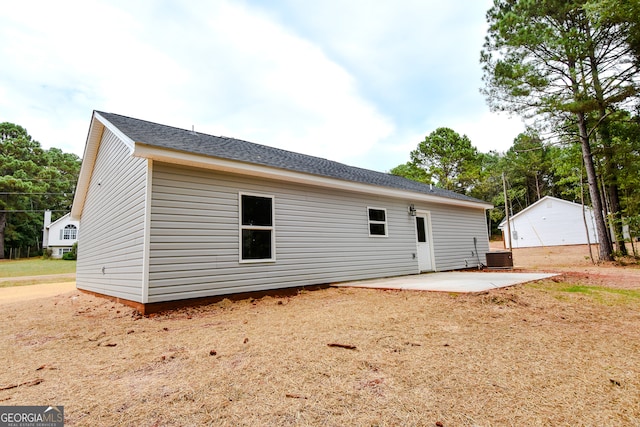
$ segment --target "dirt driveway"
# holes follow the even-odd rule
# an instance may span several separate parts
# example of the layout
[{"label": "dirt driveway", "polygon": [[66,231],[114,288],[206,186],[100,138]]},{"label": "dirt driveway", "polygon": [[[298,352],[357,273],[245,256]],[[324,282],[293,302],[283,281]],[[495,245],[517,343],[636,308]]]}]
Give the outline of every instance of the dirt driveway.
[{"label": "dirt driveway", "polygon": [[26,301],[41,298],[53,297],[57,295],[75,290],[75,281],[71,281],[69,282],[53,283],[8,287],[0,288],[0,304],[4,304],[17,301]]}]

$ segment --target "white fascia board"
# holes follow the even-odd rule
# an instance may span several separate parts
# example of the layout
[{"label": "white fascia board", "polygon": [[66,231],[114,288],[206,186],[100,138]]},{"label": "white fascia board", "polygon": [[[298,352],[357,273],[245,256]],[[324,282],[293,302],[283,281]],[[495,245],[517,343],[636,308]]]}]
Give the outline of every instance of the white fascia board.
[{"label": "white fascia board", "polygon": [[[510,220],[512,221],[522,216],[547,200],[553,200],[557,202],[560,202],[568,206],[578,207],[582,207],[582,205],[570,201],[547,195],[527,207],[516,214],[515,215],[511,215]],[[506,218],[499,224],[498,228],[500,229],[506,226]],[[592,208],[584,204],[585,211],[587,212],[592,210]]]},{"label": "white fascia board", "polygon": [[105,118],[96,112],[94,117],[98,120],[108,129],[129,148],[131,154],[133,152],[135,147],[135,143],[132,139],[127,136]]},{"label": "white fascia board", "polygon": [[84,204],[96,158],[99,145],[102,136],[104,125],[96,120],[96,113],[94,112],[92,118],[84,150],[82,161],[81,168],[76,186],[74,198],[71,211],[71,218],[75,220],[79,220],[83,210]]},{"label": "white fascia board", "polygon": [[414,201],[419,201],[479,209],[492,209],[493,205],[486,203],[482,203],[453,199],[397,189],[341,180],[271,167],[212,157],[160,148],[141,143],[136,143],[133,156],[144,158],[167,163],[215,170],[225,172],[297,183],[315,186],[404,199]]},{"label": "white fascia board", "polygon": [[135,145],[133,141],[98,113],[94,111],[91,122],[83,155],[81,168],[78,179],[71,211],[71,220],[80,220],[94,167],[98,151],[105,127],[115,134],[129,149],[132,154]]},{"label": "white fascia board", "polygon": [[[48,228],[50,228],[54,225],[65,220],[66,218],[70,216],[70,213],[68,213],[66,214],[50,224]],[[69,219],[73,220],[72,218]]]},{"label": "white fascia board", "polygon": [[[549,196],[544,196],[544,197],[535,202],[524,209],[515,214],[512,214],[509,219],[512,223],[514,219],[515,219],[526,214],[526,213],[534,208],[545,200],[553,197]],[[501,222],[498,227],[500,229],[506,227],[506,218],[501,221]]]}]

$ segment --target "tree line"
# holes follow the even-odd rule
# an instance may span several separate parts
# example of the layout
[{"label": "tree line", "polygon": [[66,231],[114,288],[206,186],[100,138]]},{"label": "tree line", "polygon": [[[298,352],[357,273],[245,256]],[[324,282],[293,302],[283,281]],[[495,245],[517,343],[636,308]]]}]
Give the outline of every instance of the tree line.
[{"label": "tree line", "polygon": [[[499,208],[489,212],[493,229],[503,219],[505,202],[502,190],[502,172],[509,184],[508,194],[516,213],[542,197],[550,195],[574,201],[583,201],[594,208],[601,260],[611,260],[617,252],[627,254],[622,231],[625,224],[636,237],[640,232],[640,97],[640,0],[495,0],[485,16],[489,26],[480,58],[483,71],[483,92],[491,109],[519,115],[529,124],[528,130],[515,138],[512,147],[505,153],[479,153],[467,137],[447,128],[436,129],[412,151],[410,161],[393,169],[391,173],[433,184],[490,202]],[[42,213],[46,208],[60,214],[69,211],[80,165],[79,157],[54,148],[44,150],[18,125],[3,122],[0,126],[0,257],[4,257],[9,249],[41,246]]]},{"label": "tree line", "polygon": [[81,162],[77,155],[64,152],[57,148],[43,149],[38,141],[33,140],[24,127],[3,121],[0,125],[0,258],[6,258],[12,254],[23,257],[38,254],[42,247],[43,216],[45,210],[51,210],[53,221],[70,211]]},{"label": "tree line", "polygon": [[[392,169],[392,173],[427,182],[489,201],[504,208],[500,174],[504,171],[510,184],[509,195],[515,202],[515,213],[547,194],[575,201],[583,200],[594,208],[601,260],[612,260],[616,251],[626,256],[622,229],[625,224],[638,236],[640,198],[638,162],[640,151],[640,112],[638,92],[640,87],[640,0],[495,0],[486,15],[489,27],[480,59],[483,68],[484,94],[491,109],[521,115],[529,125],[528,131],[515,138],[513,145],[506,153],[478,153],[467,138],[445,128],[438,129],[426,137],[411,154],[411,161]],[[496,209],[490,214],[495,223],[503,218],[505,211]]]}]

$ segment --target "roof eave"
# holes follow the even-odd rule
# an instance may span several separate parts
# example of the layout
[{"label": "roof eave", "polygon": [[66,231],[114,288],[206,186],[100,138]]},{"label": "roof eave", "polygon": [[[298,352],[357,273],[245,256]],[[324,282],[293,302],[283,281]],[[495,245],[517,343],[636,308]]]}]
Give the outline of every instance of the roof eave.
[{"label": "roof eave", "polygon": [[[67,213],[53,222],[47,227],[45,228],[49,228],[58,223],[62,221],[68,216],[71,214],[69,213]],[[71,218],[69,219],[73,220],[75,219]]]},{"label": "roof eave", "polygon": [[315,175],[267,166],[202,155],[158,147],[142,143],[136,141],[133,156],[169,163],[214,170],[225,172],[297,183],[321,187],[351,191],[362,193],[380,195],[403,199],[479,209],[493,209],[493,204],[456,199],[410,191],[355,182]]},{"label": "roof eave", "polygon": [[[581,206],[588,211],[591,210],[591,207],[584,205],[580,205],[574,202],[547,195],[543,197],[537,201],[528,206],[524,209],[510,217],[509,220],[512,221],[525,214],[540,204],[545,200],[551,199],[570,205]],[[506,218],[498,225],[499,230],[506,226]]]}]

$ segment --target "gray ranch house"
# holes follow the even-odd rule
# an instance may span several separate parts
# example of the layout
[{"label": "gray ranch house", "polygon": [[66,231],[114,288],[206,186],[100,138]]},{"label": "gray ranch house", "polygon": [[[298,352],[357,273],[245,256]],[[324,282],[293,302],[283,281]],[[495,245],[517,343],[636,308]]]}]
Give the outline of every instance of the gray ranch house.
[{"label": "gray ranch house", "polygon": [[118,299],[146,313],[172,302],[234,294],[473,267],[486,263],[485,254],[489,249],[485,210],[493,207],[486,202],[392,175],[349,166],[337,162],[234,139],[201,134],[119,115],[95,111],[92,116],[71,215],[81,223],[76,281],[78,289]]}]

